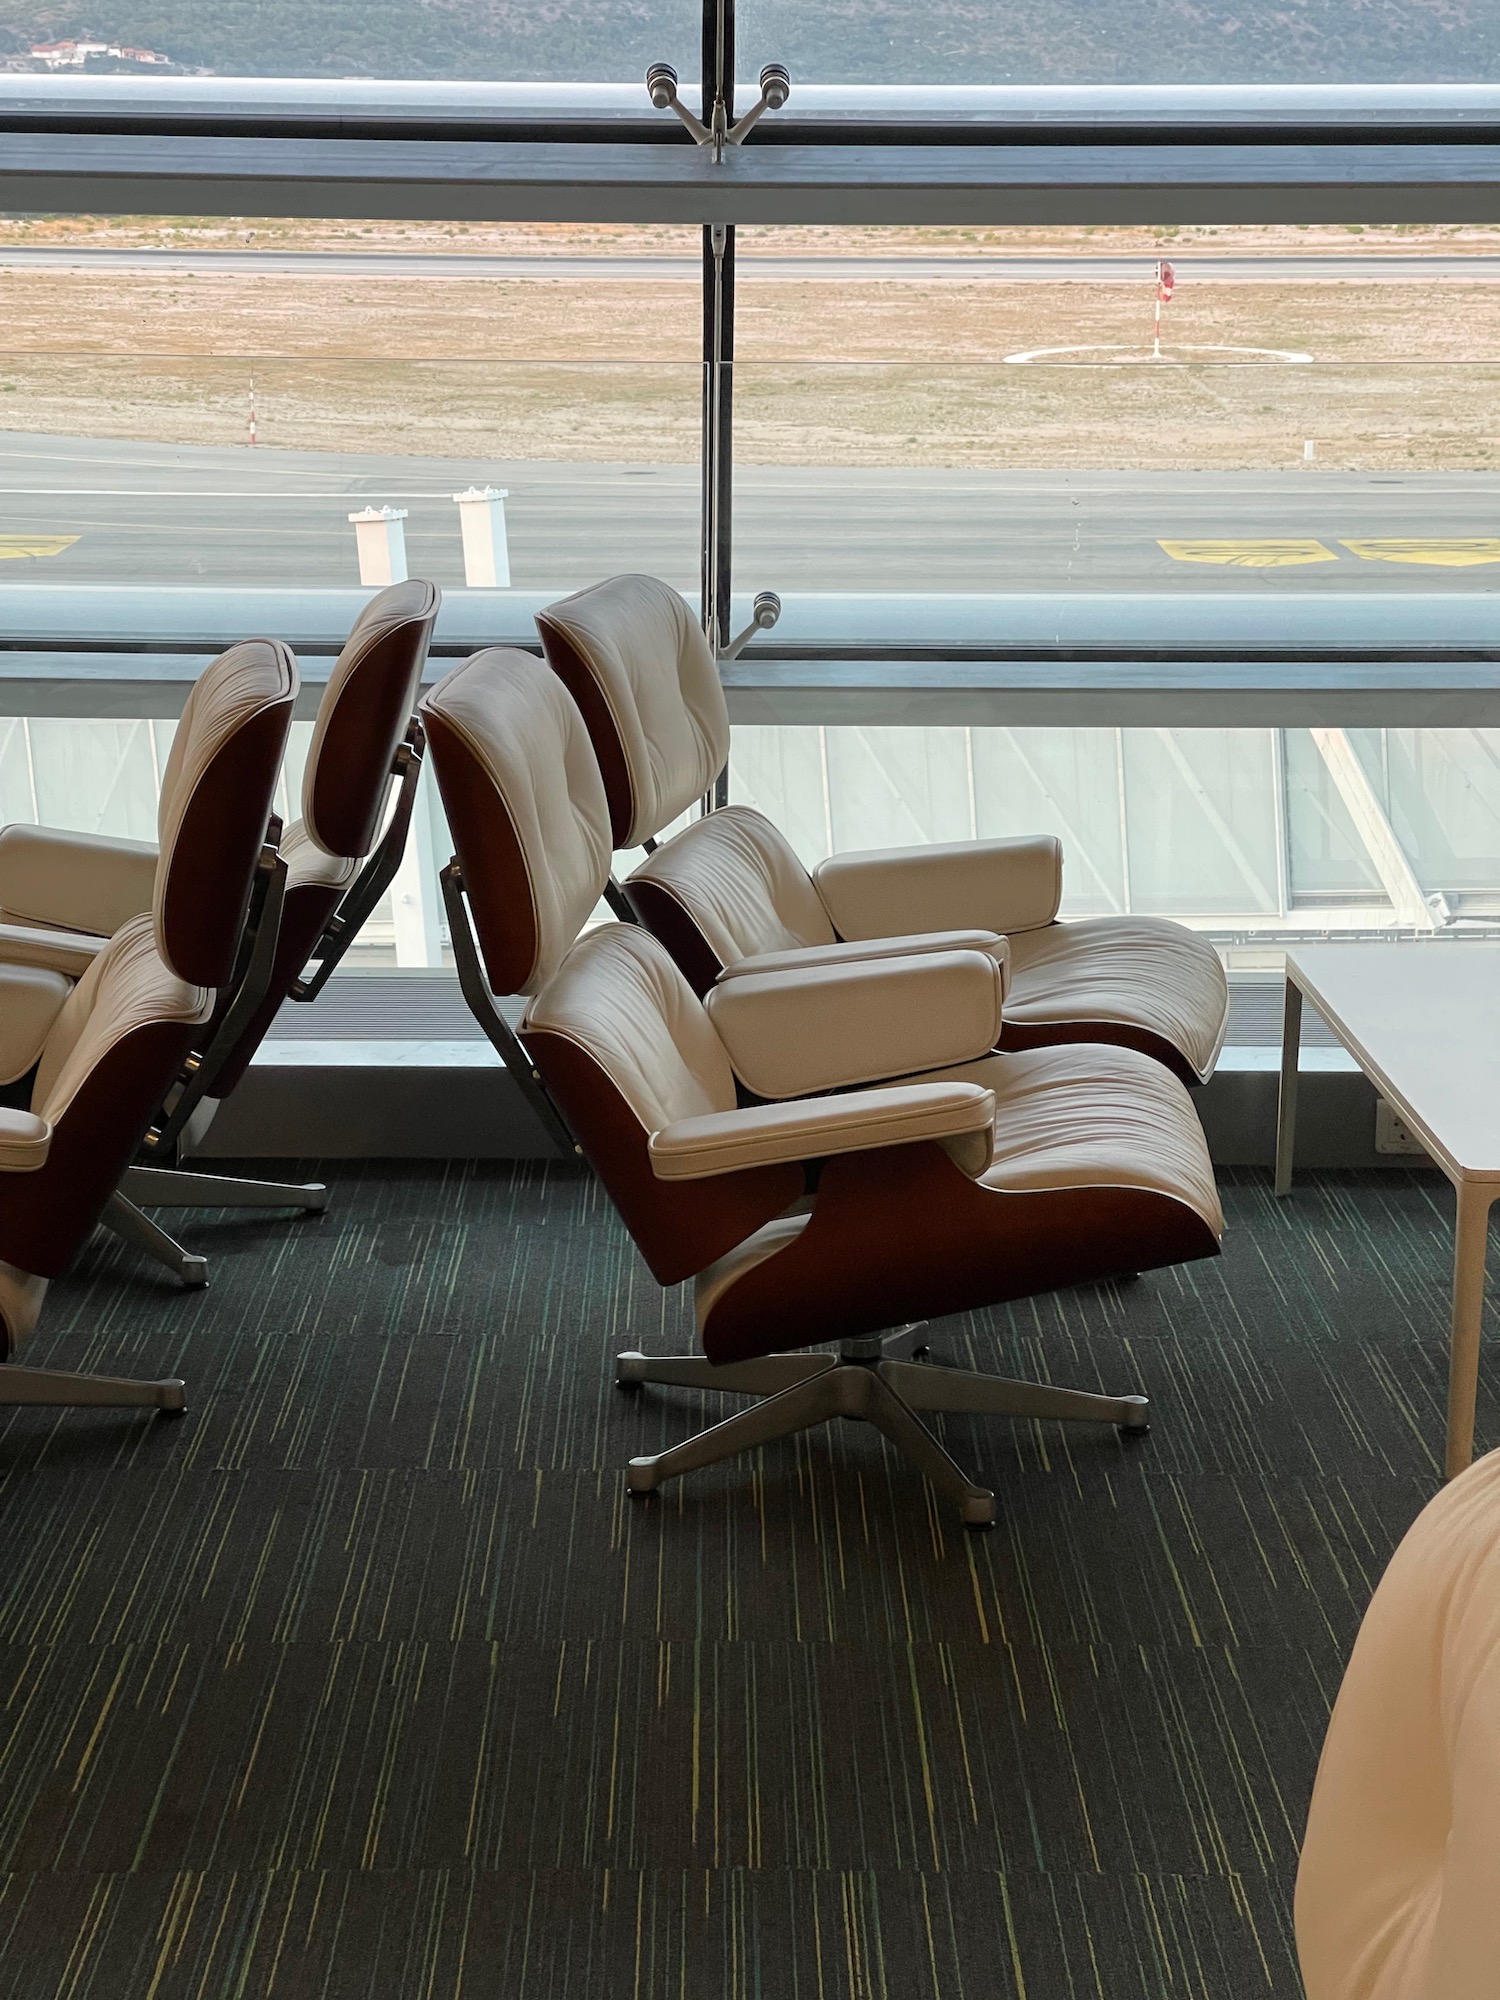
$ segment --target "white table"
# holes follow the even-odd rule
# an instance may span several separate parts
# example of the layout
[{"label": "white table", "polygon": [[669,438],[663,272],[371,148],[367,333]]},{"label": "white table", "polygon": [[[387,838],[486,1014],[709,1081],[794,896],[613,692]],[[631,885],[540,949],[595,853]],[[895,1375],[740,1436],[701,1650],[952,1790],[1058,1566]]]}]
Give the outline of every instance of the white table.
[{"label": "white table", "polygon": [[1445,1476],[1451,1478],[1472,1461],[1489,1212],[1500,1193],[1500,946],[1418,942],[1304,946],[1288,952],[1276,1161],[1275,1194],[1289,1193],[1294,1149],[1301,1011],[1304,995],[1454,1185],[1457,1196]]}]

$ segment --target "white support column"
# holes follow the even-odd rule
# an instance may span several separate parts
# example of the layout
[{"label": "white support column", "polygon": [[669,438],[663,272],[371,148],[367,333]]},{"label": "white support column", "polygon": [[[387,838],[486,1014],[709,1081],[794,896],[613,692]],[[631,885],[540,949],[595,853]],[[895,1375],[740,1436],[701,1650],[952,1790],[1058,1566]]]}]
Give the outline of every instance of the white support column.
[{"label": "white support column", "polygon": [[407,517],[407,510],[384,507],[378,509],[371,507],[360,512],[350,513],[347,518],[356,528],[357,550],[361,585],[382,586],[406,580],[408,573],[403,522]]},{"label": "white support column", "polygon": [[1439,899],[1430,904],[1345,728],[1314,727],[1309,732],[1349,813],[1360,840],[1388,896],[1398,923],[1432,933],[1447,914]]},{"label": "white support column", "polygon": [[434,861],[430,769],[423,768],[404,853],[390,890],[397,967],[439,967],[442,962],[440,923],[441,906]]},{"label": "white support column", "polygon": [[467,587],[509,588],[511,583],[505,510],[508,489],[472,488],[452,496],[459,509]]}]

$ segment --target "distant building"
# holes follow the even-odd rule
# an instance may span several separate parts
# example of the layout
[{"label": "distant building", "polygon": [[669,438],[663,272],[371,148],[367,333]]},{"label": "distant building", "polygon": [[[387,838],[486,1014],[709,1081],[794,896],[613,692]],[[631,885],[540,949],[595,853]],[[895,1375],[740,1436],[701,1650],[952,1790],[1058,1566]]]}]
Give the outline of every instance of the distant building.
[{"label": "distant building", "polygon": [[31,59],[50,69],[81,68],[99,59],[123,61],[143,66],[170,66],[171,58],[156,51],[100,42],[65,39],[31,46],[28,53]]}]

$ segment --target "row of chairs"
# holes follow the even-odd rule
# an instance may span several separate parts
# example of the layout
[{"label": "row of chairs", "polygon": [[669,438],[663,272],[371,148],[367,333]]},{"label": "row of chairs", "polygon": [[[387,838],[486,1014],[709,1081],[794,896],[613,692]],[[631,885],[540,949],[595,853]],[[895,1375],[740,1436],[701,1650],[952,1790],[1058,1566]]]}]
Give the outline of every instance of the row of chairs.
[{"label": "row of chairs", "polygon": [[[328,680],[307,762],[300,820],[284,832],[270,812],[299,686],[293,653],[268,639],[237,645],[202,674],[183,712],[165,775],[155,847],[12,826],[0,834],[0,1315],[7,1356],[32,1331],[46,1289],[99,1219],[191,1280],[203,1267],[141,1212],[177,1203],[321,1206],[324,1189],[225,1179],[171,1164],[238,1080],[282,1003],[316,996],[396,871],[427,745],[455,841],[442,881],[460,979],[476,1015],[563,1152],[587,1156],[659,1281],[693,1279],[702,1356],[619,1356],[618,1381],[733,1390],[758,1400],[714,1429],[628,1468],[632,1491],[839,1415],[869,1420],[978,1528],[994,1520],[993,1497],[953,1462],[921,1417],[940,1410],[1056,1417],[1145,1429],[1146,1400],[1017,1382],[926,1362],[922,1320],[1083,1280],[1213,1256],[1223,1229],[1210,1164],[1187,1087],[1211,1071],[1228,1002],[1215,954],[1186,931],[1133,918],[1057,923],[1061,858],[1051,840],[994,841],[832,859],[810,875],[763,815],[732,806],[665,831],[718,782],[729,746],[717,664],[677,594],[648,578],[619,578],[552,607],[540,621],[545,657],[490,648],[455,668],[415,707],[439,597],[426,583],[396,585],[368,605]],[[1297,1927],[1310,2000],[1474,2000],[1494,1989],[1495,1537],[1498,1454],[1449,1487],[1412,1531],[1371,1607],[1327,1742],[1298,1883]],[[11,1365],[0,1370],[0,1404],[184,1406],[183,1383],[122,1381]],[[612,873],[616,852],[635,846],[647,856],[622,885]],[[497,1002],[525,996],[518,1030]]]},{"label": "row of chairs", "polygon": [[[284,830],[271,812],[301,681],[293,651],[276,640],[252,640],[231,648],[198,677],[181,716],[163,777],[154,845],[13,824],[0,833],[0,1351],[11,1357],[34,1329],[46,1291],[99,1221],[195,1285],[206,1281],[206,1261],[180,1245],[143,1210],[186,1205],[322,1208],[327,1190],[183,1172],[179,1164],[243,1074],[283,1002],[314,999],[392,879],[403,850],[424,748],[414,710],[440,599],[435,586],[411,580],[380,593],[364,608],[328,678],[305,766],[300,818]],[[12,1366],[0,1369],[0,1405],[184,1407],[181,1381],[139,1382]]]},{"label": "row of chairs", "polygon": [[[861,1414],[885,1431],[977,1527],[993,1520],[993,1496],[955,1466],[916,1413],[951,1409],[1146,1426],[1146,1399],[1012,1382],[919,1362],[926,1319],[1077,1282],[1214,1255],[1223,1225],[1202,1133],[1185,1087],[1211,1071],[1228,1012],[1224,976],[1212,948],[1178,925],[1133,918],[1057,923],[1062,856],[1050,837],[833,857],[810,875],[764,815],[733,805],[665,830],[714,787],[729,755],[729,720],[717,662],[678,593],[651,578],[626,576],[564,600],[539,619],[544,656],[490,648],[450,673],[413,712],[439,601],[431,585],[403,583],[371,601],[329,679],[306,764],[302,818],[284,833],[269,812],[298,686],[295,659],[274,641],[249,641],[206,669],[185,708],[165,777],[156,847],[13,826],[0,835],[0,1063],[15,1099],[0,1115],[0,1308],[12,1351],[33,1327],[42,1294],[98,1218],[193,1282],[205,1267],[143,1212],[175,1204],[321,1206],[324,1188],[216,1178],[175,1164],[243,1072],[283,1001],[314,997],[397,868],[425,743],[429,745],[455,844],[443,884],[458,971],[468,1001],[562,1151],[590,1159],[659,1281],[694,1279],[703,1358],[622,1356],[619,1380],[729,1388],[762,1399],[725,1425],[629,1469],[633,1490],[836,1414]],[[0,1401],[183,1403],[181,1383],[127,1384],[11,1367],[0,1373]],[[612,875],[615,853],[636,846],[647,856],[622,885]],[[518,1033],[496,996],[526,996]],[[602,897],[619,920],[592,923]]]}]

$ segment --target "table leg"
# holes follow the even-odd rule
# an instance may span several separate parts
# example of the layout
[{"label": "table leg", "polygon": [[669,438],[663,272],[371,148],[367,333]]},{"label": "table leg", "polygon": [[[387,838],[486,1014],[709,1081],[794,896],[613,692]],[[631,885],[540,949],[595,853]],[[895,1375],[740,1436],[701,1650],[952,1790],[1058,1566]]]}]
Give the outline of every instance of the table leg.
[{"label": "table leg", "polygon": [[1489,1216],[1496,1191],[1491,1187],[1459,1184],[1456,1191],[1455,1251],[1445,1476],[1450,1479],[1468,1467],[1472,1459]]},{"label": "table leg", "polygon": [[1300,1033],[1303,999],[1301,990],[1288,972],[1285,984],[1284,1020],[1275,1163],[1274,1194],[1279,1197],[1287,1195],[1291,1187],[1297,1105],[1300,1046]]}]

